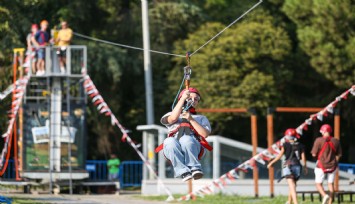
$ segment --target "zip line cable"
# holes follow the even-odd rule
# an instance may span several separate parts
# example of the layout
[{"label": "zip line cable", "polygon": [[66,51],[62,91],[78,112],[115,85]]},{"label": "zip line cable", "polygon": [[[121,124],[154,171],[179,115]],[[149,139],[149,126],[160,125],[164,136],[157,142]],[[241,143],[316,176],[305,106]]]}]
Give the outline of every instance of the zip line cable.
[{"label": "zip line cable", "polygon": [[[197,53],[200,50],[207,45],[212,41],[237,22],[250,12],[253,10],[263,2],[263,0],[259,0],[259,2],[258,2],[240,16],[227,26],[197,49],[191,54],[189,55],[190,57]],[[75,32],[73,32],[73,34],[79,37],[94,41],[108,44],[120,47],[124,47],[125,48],[139,50],[143,51],[146,49],[142,48],[133,46],[122,44],[100,39]],[[185,57],[187,56],[183,55],[153,50],[150,49],[149,52],[165,55],[168,55],[178,57]]]},{"label": "zip line cable", "polygon": [[231,23],[226,27],[223,29],[209,40],[197,49],[191,54],[190,53],[190,57],[194,55],[196,53],[201,49],[204,47],[220,35],[226,30],[229,28],[241,19],[251,11],[256,8],[256,7],[262,3],[262,0],[261,0],[253,6],[239,17]]},{"label": "zip line cable", "polygon": [[[116,46],[123,47],[131,49],[139,50],[144,51],[145,49],[138,47],[136,47],[128,45],[117,43],[111,42],[109,41],[96,38],[85,35],[79,33],[73,32],[73,34],[79,37],[85,38],[91,40],[108,44]],[[178,57],[185,57],[185,55],[174,54],[172,53],[164,52],[153,50],[149,50],[150,52],[160,54],[173,56]]]}]

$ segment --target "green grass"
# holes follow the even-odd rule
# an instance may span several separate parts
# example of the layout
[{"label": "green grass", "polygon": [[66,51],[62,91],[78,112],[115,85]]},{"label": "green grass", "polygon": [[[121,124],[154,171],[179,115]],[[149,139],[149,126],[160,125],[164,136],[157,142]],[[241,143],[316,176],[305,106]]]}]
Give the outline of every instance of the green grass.
[{"label": "green grass", "polygon": [[[207,203],[216,204],[285,204],[287,200],[287,196],[278,196],[273,198],[267,197],[259,197],[259,198],[244,196],[239,196],[235,195],[235,196],[216,194],[218,195],[206,195],[204,198],[198,197],[194,200],[185,201],[186,203],[199,204],[209,204]],[[142,199],[156,201],[165,201],[167,198],[167,196],[136,196]],[[318,196],[314,196],[314,202],[311,202],[310,197],[306,197],[306,200],[303,202],[301,197],[298,197],[298,202],[304,204],[310,204],[319,203]],[[344,196],[344,201],[346,201],[341,203],[343,204],[350,204],[350,197],[348,196]],[[174,195],[175,199],[177,199],[181,197],[181,195]],[[175,201],[171,203],[182,203],[180,202]],[[336,202],[332,202],[337,204],[337,199]]]},{"label": "green grass", "polygon": [[13,197],[12,200],[12,204],[46,204],[46,202],[40,201],[35,199],[25,198],[19,198]]}]

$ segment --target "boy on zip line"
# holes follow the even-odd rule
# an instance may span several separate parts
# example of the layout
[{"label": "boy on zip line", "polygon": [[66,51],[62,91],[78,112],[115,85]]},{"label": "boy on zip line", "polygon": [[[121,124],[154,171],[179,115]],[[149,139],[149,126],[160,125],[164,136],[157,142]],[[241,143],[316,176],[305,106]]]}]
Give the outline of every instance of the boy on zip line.
[{"label": "boy on zip line", "polygon": [[[164,156],[170,161],[174,169],[175,177],[181,177],[183,181],[187,181],[193,178],[196,180],[203,177],[203,172],[199,161],[206,153],[205,148],[211,152],[212,148],[205,139],[211,132],[211,127],[207,117],[196,113],[195,109],[198,105],[201,98],[199,91],[195,88],[190,87],[190,88],[183,90],[180,94],[178,98],[179,99],[172,111],[164,115],[161,119],[161,123],[167,127],[169,132],[168,136],[160,146],[156,148],[156,153],[163,149]],[[187,104],[191,104],[187,111],[183,111],[186,107]]]}]

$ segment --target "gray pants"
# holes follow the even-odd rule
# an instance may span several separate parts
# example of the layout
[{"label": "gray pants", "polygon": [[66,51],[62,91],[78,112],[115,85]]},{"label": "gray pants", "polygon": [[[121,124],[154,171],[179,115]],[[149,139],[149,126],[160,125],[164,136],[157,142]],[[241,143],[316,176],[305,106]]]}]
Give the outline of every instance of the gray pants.
[{"label": "gray pants", "polygon": [[[164,147],[163,149],[165,157],[170,160],[174,169],[175,177],[179,177],[183,174],[187,172],[191,172],[192,170],[201,169],[201,165],[198,159],[199,154],[201,149],[201,145],[194,136],[188,135],[184,135],[178,140],[174,137],[169,137],[164,140]],[[207,151],[204,151],[204,155],[205,153]]]}]

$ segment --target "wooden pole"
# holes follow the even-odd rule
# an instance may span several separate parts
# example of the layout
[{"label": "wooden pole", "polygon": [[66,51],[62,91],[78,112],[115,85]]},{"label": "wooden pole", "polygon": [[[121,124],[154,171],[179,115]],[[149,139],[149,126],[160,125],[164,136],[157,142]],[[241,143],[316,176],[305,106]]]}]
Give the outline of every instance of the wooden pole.
[{"label": "wooden pole", "polygon": [[[272,146],[273,142],[273,136],[274,138],[273,129],[273,110],[272,108],[268,108],[267,113],[267,141],[268,147]],[[274,196],[274,167],[270,167],[269,170],[269,174],[270,192],[270,197],[273,198]]]},{"label": "wooden pole", "polygon": [[[334,137],[339,140],[340,140],[340,112],[338,108],[336,110],[335,108],[334,121]],[[339,171],[337,168],[336,173],[334,185],[335,191],[339,191]]]},{"label": "wooden pole", "polygon": [[[250,111],[252,115],[251,116],[251,131],[253,150],[252,154],[254,157],[257,153],[257,118],[255,109],[251,109]],[[256,164],[253,168],[253,172],[254,186],[255,197],[258,197],[258,178],[258,169]]]}]

